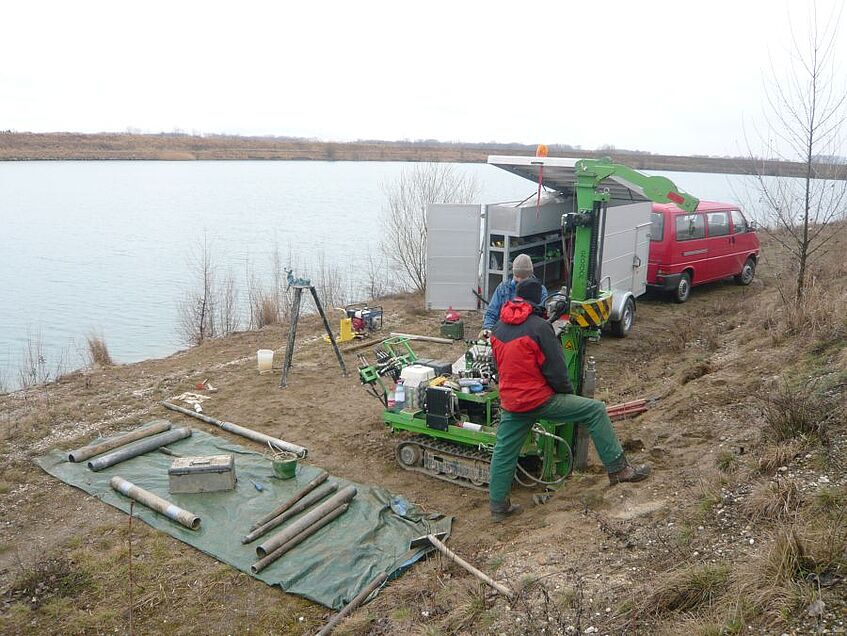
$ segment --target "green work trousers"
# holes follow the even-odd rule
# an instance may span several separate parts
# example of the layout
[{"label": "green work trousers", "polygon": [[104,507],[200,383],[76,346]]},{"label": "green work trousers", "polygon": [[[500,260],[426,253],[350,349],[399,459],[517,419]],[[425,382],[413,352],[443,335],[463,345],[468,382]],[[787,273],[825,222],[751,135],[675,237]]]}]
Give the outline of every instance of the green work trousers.
[{"label": "green work trousers", "polygon": [[498,504],[508,498],[515,472],[519,453],[533,424],[541,420],[549,420],[555,422],[571,422],[587,428],[600,458],[608,472],[617,472],[626,466],[622,448],[615,433],[603,402],[571,394],[556,394],[538,408],[527,412],[512,412],[501,409],[490,473],[490,501]]}]

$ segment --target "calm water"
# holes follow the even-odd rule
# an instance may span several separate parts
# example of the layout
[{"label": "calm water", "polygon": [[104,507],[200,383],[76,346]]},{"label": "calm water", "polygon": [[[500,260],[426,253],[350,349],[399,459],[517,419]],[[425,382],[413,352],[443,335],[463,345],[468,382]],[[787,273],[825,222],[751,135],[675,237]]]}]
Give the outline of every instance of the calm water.
[{"label": "calm water", "polygon": [[[384,203],[383,185],[396,177],[407,164],[391,162],[0,162],[0,380],[13,387],[26,342],[41,338],[48,367],[64,359],[69,368],[80,365],[87,333],[102,334],[115,361],[124,363],[167,355],[183,347],[178,326],[178,306],[182,293],[191,282],[187,262],[205,236],[220,269],[232,271],[243,293],[248,268],[267,276],[276,245],[284,255],[291,248],[306,271],[322,253],[327,262],[353,273],[370,251],[378,255],[379,213]],[[488,165],[469,164],[456,167],[477,176],[482,190],[480,203],[525,198],[536,190],[532,183]],[[663,173],[701,199],[734,200],[743,178],[699,173]]]}]

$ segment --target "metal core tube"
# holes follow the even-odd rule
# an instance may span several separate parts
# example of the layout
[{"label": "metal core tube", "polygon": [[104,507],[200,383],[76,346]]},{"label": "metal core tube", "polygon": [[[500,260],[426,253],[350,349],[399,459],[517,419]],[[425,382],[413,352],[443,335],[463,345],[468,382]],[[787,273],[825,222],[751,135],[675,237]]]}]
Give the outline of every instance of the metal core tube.
[{"label": "metal core tube", "polygon": [[306,456],[308,452],[306,448],[235,424],[217,419],[179,406],[165,401],[160,403],[167,409],[182,413],[200,420],[217,426],[228,432],[250,439],[264,445],[269,444],[275,448],[281,450],[291,452],[302,458]]},{"label": "metal core tube", "polygon": [[192,513],[177,506],[169,501],[133,484],[126,479],[116,476],[111,478],[110,485],[113,489],[130,498],[154,510],[179,523],[188,529],[195,530],[199,528],[201,519]]},{"label": "metal core tube", "polygon": [[255,574],[262,570],[282,556],[304,540],[308,538],[342,514],[348,509],[349,504],[344,503],[334,509],[314,523],[304,529],[251,566],[251,571]]},{"label": "metal core tube", "polygon": [[357,493],[357,489],[352,485],[344,488],[328,500],[307,513],[280,532],[270,538],[264,543],[259,545],[256,549],[258,556],[263,557],[269,554],[307,528],[315,523],[335,509],[353,499]]},{"label": "metal core tube", "polygon": [[110,438],[78,448],[69,452],[68,459],[69,462],[80,462],[96,455],[101,454],[142,438],[150,436],[169,430],[172,424],[166,420],[155,420],[135,430],[125,434]]},{"label": "metal core tube", "polygon": [[133,443],[88,462],[88,468],[95,472],[124,461],[191,436],[192,432],[190,428],[177,428]]},{"label": "metal core tube", "polygon": [[338,487],[337,483],[330,483],[319,488],[309,495],[298,502],[289,509],[272,518],[268,521],[257,527],[255,527],[246,535],[242,539],[243,544],[249,543],[264,535],[271,530],[277,527],[289,519],[295,516],[336,491]]}]

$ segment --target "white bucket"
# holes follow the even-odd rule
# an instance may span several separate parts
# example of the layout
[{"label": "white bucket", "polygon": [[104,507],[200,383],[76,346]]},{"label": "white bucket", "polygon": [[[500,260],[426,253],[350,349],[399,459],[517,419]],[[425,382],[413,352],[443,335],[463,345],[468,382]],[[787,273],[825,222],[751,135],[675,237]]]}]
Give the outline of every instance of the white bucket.
[{"label": "white bucket", "polygon": [[271,373],[272,369],[274,350],[261,349],[257,351],[257,358],[259,374]]}]

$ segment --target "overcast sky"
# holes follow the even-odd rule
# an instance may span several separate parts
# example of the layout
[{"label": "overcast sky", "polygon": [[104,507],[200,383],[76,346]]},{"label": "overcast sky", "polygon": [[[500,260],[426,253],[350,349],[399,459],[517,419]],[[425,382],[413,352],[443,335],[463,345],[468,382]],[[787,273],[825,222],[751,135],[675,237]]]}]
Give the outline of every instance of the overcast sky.
[{"label": "overcast sky", "polygon": [[[21,0],[3,4],[0,46],[0,129],[27,131],[168,131],[305,136],[333,140],[378,139],[567,143],[592,149],[604,145],[666,153],[729,155],[745,154],[743,127],[762,115],[763,79],[771,60],[781,68],[791,47],[790,22],[799,35],[806,30],[806,0],[763,0],[552,2],[495,2],[395,0],[391,2],[191,2],[184,0],[132,2],[52,2]],[[818,0],[818,13],[828,16],[842,0]],[[839,40],[839,58],[847,64],[847,34]]]}]

